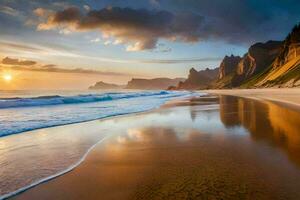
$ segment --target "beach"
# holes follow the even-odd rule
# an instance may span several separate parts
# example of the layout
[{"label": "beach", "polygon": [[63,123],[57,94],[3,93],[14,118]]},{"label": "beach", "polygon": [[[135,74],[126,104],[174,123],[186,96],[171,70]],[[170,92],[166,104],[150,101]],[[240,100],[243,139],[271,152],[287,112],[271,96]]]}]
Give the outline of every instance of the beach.
[{"label": "beach", "polygon": [[102,140],[89,152],[83,162],[69,172],[48,181],[40,184],[9,199],[300,199],[300,113],[289,105],[296,106],[299,100],[299,90],[279,90],[270,92],[255,90],[239,92],[235,90],[231,92],[221,91],[208,91],[211,95],[191,98],[169,103],[158,109],[143,113],[117,117],[109,119],[65,126],[61,126],[62,132],[64,127],[68,130],[81,128],[82,133],[95,132],[99,131]]},{"label": "beach", "polygon": [[242,97],[251,98],[261,100],[267,100],[285,104],[284,106],[291,106],[295,109],[299,109],[300,101],[300,88],[286,88],[282,89],[278,88],[270,89],[272,88],[266,88],[264,89],[233,89],[211,90],[206,90],[202,91],[211,94],[226,95],[230,95]]}]

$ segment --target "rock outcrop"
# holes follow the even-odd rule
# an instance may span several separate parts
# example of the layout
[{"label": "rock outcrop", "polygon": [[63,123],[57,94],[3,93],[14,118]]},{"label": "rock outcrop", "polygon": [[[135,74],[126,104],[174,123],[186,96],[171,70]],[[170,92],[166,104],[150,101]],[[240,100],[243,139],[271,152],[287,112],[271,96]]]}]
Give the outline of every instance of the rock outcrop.
[{"label": "rock outcrop", "polygon": [[171,86],[176,85],[181,81],[183,81],[186,79],[182,78],[174,78],[176,79],[164,78],[146,79],[141,79],[133,78],[133,79],[129,81],[126,87],[126,89],[134,89],[153,90],[158,90],[156,89],[162,90],[166,89]]},{"label": "rock outcrop", "polygon": [[104,81],[100,81],[98,82],[94,85],[89,87],[89,89],[97,90],[102,89],[121,89],[125,87],[125,86],[114,84],[108,83],[102,82]]},{"label": "rock outcrop", "polygon": [[238,56],[229,56],[231,57],[226,56],[223,60],[220,66],[219,79],[220,80],[216,81],[215,88],[227,88],[238,87],[242,85],[251,79],[251,78],[267,69],[273,62],[278,54],[282,45],[282,42],[276,41],[269,41],[265,43],[257,43],[251,46],[246,54],[241,58]]},{"label": "rock outcrop", "polygon": [[237,67],[240,61],[241,61],[241,57],[240,56],[236,56],[232,55],[230,56],[225,56],[220,65],[219,70],[219,74],[218,78],[221,79],[222,79],[231,74],[235,72],[236,72]]},{"label": "rock outcrop", "polygon": [[204,89],[209,88],[213,80],[217,79],[219,70],[218,68],[212,69],[207,68],[204,70],[198,71],[193,68],[191,69],[190,69],[188,78],[183,82],[181,82],[176,86],[169,87],[168,89],[173,90],[180,90],[187,89],[187,90]]},{"label": "rock outcrop", "polygon": [[261,78],[255,84],[256,87],[300,87],[300,23],[293,28],[292,32],[288,35],[284,41],[280,51],[275,60],[272,64],[267,73],[263,74]]}]

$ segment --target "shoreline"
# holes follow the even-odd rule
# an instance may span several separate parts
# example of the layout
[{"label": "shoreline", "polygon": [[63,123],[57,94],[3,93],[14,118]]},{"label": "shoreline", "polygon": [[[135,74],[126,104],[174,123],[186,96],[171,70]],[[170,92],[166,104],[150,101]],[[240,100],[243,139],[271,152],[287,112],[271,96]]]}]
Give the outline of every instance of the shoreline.
[{"label": "shoreline", "polygon": [[[115,115],[89,120],[65,124],[39,128],[35,129],[7,135],[1,136],[0,139],[2,138],[15,137],[20,134],[24,134],[32,132],[46,130],[54,128],[58,128],[67,126],[78,125],[83,125],[89,123],[97,122],[101,122],[113,120],[116,120],[128,117],[137,116],[141,115],[142,116],[150,113],[159,111],[161,109],[166,105],[171,102],[180,102],[188,99],[192,97],[179,97],[181,98],[175,97],[177,98],[173,99],[167,101],[161,105],[158,106],[148,110],[133,112]],[[78,167],[81,163],[85,161],[86,158],[93,149],[99,144],[109,137],[109,135],[104,138],[101,139],[90,147],[87,150],[78,161],[71,165],[65,169],[57,173],[47,177],[41,179],[31,184],[18,189],[9,193],[0,196],[0,200],[3,200],[12,198],[19,195],[26,191],[39,185],[47,182],[64,175],[70,172]]]},{"label": "shoreline", "polygon": [[81,158],[80,160],[79,160],[75,163],[71,165],[66,169],[62,171],[52,175],[48,177],[46,177],[40,180],[29,185],[12,192],[4,195],[2,196],[0,196],[0,200],[5,200],[11,198],[20,194],[26,191],[39,185],[47,182],[64,175],[65,174],[70,172],[80,165],[83,161],[84,162],[89,153],[99,144],[103,142],[107,137],[104,138],[100,140],[89,148]]},{"label": "shoreline", "polygon": [[[116,197],[122,197],[124,192],[125,197],[128,196],[128,191],[132,191],[133,187],[141,187],[139,186],[134,186],[135,184],[131,186],[132,182],[139,180],[140,178],[135,177],[139,170],[144,169],[139,173],[145,174],[148,170],[148,160],[145,164],[144,161],[137,165],[133,165],[131,164],[123,166],[123,162],[127,163],[127,161],[121,161],[118,159],[125,160],[132,160],[127,154],[123,155],[121,149],[120,153],[119,150],[115,153],[114,146],[112,149],[114,153],[109,156],[105,156],[106,148],[111,149],[106,146],[110,146],[110,144],[113,140],[113,138],[117,138],[118,142],[116,149],[120,148],[122,149],[123,143],[128,139],[130,139],[126,137],[132,137],[132,134],[135,134],[135,132],[129,133],[129,135],[124,138],[123,137],[123,133],[119,133],[121,138],[114,136],[108,138],[105,142],[100,145],[95,145],[95,148],[89,151],[86,159],[76,167],[72,170],[60,176],[35,186],[30,189],[23,192],[15,195],[10,198],[15,199],[28,199],[29,196],[31,200],[32,199],[37,199],[43,197],[46,199],[52,199],[56,197],[65,197],[56,199],[66,199],[77,196],[75,199],[81,197],[72,193],[77,193],[83,195],[83,190],[86,197],[90,195],[94,195],[98,194],[102,190],[104,190],[103,198],[114,199],[119,199]],[[171,118],[164,114],[164,112],[168,113],[171,111],[177,113],[179,111],[172,111],[173,110],[182,109],[191,112],[193,112],[189,110],[192,109],[194,105],[194,102],[191,102],[191,106],[187,105],[185,101],[183,106],[172,106],[161,109],[152,110],[145,113],[139,113],[132,116],[126,116],[117,120],[118,125],[123,121],[127,122],[129,120],[130,124],[137,121],[147,121],[147,116],[150,115],[156,116],[162,113],[162,117],[169,119]],[[143,157],[146,156],[147,158],[147,154],[143,153],[145,151],[163,152],[167,150],[169,144],[172,144],[172,140],[168,140],[163,147],[157,149],[152,147],[146,151],[145,147],[144,144],[140,147],[136,153],[142,156],[140,159],[144,159]],[[125,176],[124,180],[125,180],[129,180],[129,187],[128,185],[120,191],[116,192],[113,188],[118,188],[119,182],[123,183],[123,179],[118,177],[118,175],[113,175],[116,173],[120,173],[120,169],[122,173],[121,177]],[[119,164],[112,164],[115,162],[109,160],[114,159],[115,155],[119,151],[121,157],[117,156],[116,161]],[[180,149],[177,153],[181,154],[180,151],[189,151],[190,148],[194,149],[196,147],[188,146],[190,147],[188,148]],[[155,124],[159,121],[149,123],[153,126],[153,131],[157,129],[154,127],[159,127],[159,125]],[[176,127],[181,124],[176,123],[170,123],[171,127],[177,128]],[[70,192],[62,192],[58,189],[63,186],[65,190]],[[112,180],[113,185],[107,187],[107,181],[111,182]],[[253,102],[256,104],[262,104],[260,99],[257,103]],[[124,130],[122,124],[119,131]],[[215,152],[214,147],[209,151]],[[223,106],[227,107],[231,104],[225,104]],[[56,191],[61,194],[52,194]],[[137,126],[143,126],[147,127],[147,125],[139,125]],[[132,174],[133,178],[129,175],[126,173]],[[140,138],[139,133],[136,139]],[[169,151],[173,152],[173,147]],[[222,152],[217,151],[217,155]],[[200,157],[196,159],[203,159],[200,155]],[[124,152],[130,152],[130,155],[132,151],[126,151]],[[239,159],[242,159],[246,156],[243,156]],[[256,187],[255,184],[250,187]],[[178,145],[173,146],[177,148],[178,148]],[[206,109],[204,109],[204,113],[206,113]],[[216,141],[224,141],[219,139]],[[115,167],[117,171],[113,171]],[[69,190],[71,186],[73,189]],[[179,118],[184,119],[182,116]],[[97,187],[100,191],[96,190]],[[189,124],[188,127],[192,127]],[[153,132],[151,130],[149,134]],[[210,149],[212,147],[206,147]],[[179,159],[185,159],[184,157]],[[201,170],[198,167],[197,170]],[[89,181],[93,181],[90,184]],[[160,132],[159,129],[156,131]],[[127,139],[124,141],[122,141],[126,138]],[[279,165],[273,165],[276,166],[281,166]],[[149,164],[153,162],[152,160]],[[166,123],[161,122],[162,124]],[[244,100],[247,102],[248,100]],[[181,130],[180,128],[177,130]],[[240,129],[236,129],[237,131]],[[230,144],[230,148],[232,148]],[[132,168],[134,169],[132,172]],[[205,174],[202,176],[206,176]],[[128,179],[128,175],[130,178]],[[272,193],[269,195],[273,195]],[[229,130],[233,131],[232,129]],[[100,173],[101,175],[97,174]],[[113,190],[110,192],[108,191]],[[125,167],[125,169],[122,168]],[[143,171],[146,170],[146,172]],[[91,192],[91,194],[88,193]],[[155,119],[158,120],[160,119]],[[233,136],[228,136],[231,137]],[[159,139],[160,140],[163,138]],[[228,157],[223,157],[226,158]],[[283,158],[279,159],[280,160]],[[273,173],[276,174],[278,173]]]},{"label": "shoreline", "polygon": [[[69,167],[69,168],[58,174],[51,176],[39,181],[38,182],[26,187],[19,190],[15,191],[10,194],[0,197],[1,200],[3,199],[7,199],[17,197],[21,194],[31,189],[32,188],[39,187],[39,185],[47,184],[47,182],[51,182],[51,181],[56,179],[56,178],[65,176],[65,174],[68,174],[86,162],[86,157],[90,156],[90,155],[94,150],[95,146],[96,147],[100,145],[97,145],[107,138],[103,138],[92,146],[88,150],[84,155],[76,164]],[[291,104],[298,107],[299,108],[300,103],[292,103],[289,101],[287,102],[283,100],[283,101],[279,98],[273,100],[269,98],[265,97],[263,93],[267,91],[263,90],[255,93],[251,92],[249,94],[249,90],[244,90],[240,91],[234,90],[236,91],[232,92],[229,90],[226,91],[222,90],[214,90],[212,91],[206,90],[202,91],[200,91],[206,93],[209,95],[220,95],[233,96],[237,96],[245,98],[253,99],[257,100],[261,102],[267,101],[271,102],[276,101],[274,102],[279,103],[285,107],[291,107],[287,104]],[[103,118],[99,120],[111,120],[121,118],[130,118],[130,116],[136,116],[140,115],[142,116],[153,113],[160,112],[158,111],[171,102],[171,104],[175,101],[175,102],[179,100],[173,100],[167,102],[158,108],[155,108],[151,110],[135,113],[126,114],[122,115],[107,117],[109,118]],[[181,101],[182,102],[188,98],[182,98]],[[81,122],[80,123],[76,123],[76,124],[87,123],[85,122]],[[99,119],[97,120],[90,120],[93,121],[98,121]],[[291,94],[290,91],[289,94]]]},{"label": "shoreline", "polygon": [[201,92],[204,92],[213,95],[227,95],[241,97],[263,101],[269,101],[277,103],[288,107],[294,109],[300,110],[300,88],[277,88],[275,89],[268,88],[264,89],[231,89],[209,90],[201,90]]},{"label": "shoreline", "polygon": [[[78,161],[73,164],[72,163],[69,167],[62,171],[37,181],[27,186],[25,186],[19,189],[4,195],[0,196],[0,200],[4,200],[9,199],[35,187],[39,185],[47,182],[64,175],[70,172],[78,167],[81,163],[85,161],[86,158],[93,149],[99,144],[109,137],[110,136],[106,136],[106,137],[101,139],[90,147],[87,150]],[[105,121],[118,119],[120,118],[133,116],[142,115],[153,112],[160,109],[161,107],[162,106],[166,104],[167,102],[166,103],[160,106],[152,109],[138,112],[135,112],[124,114],[112,116],[96,119],[79,122],[70,123],[68,124],[58,125],[30,130],[18,133],[3,136],[3,138],[12,137],[13,137],[19,134],[28,133],[35,131],[39,131],[44,129],[48,129],[67,126],[78,125],[95,122],[101,122]],[[2,137],[1,135],[0,140]]]}]

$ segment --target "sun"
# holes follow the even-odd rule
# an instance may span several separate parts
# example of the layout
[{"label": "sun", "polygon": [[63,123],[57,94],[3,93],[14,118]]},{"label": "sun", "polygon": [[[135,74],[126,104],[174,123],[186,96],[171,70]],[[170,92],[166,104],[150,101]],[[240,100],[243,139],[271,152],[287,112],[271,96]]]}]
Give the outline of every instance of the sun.
[{"label": "sun", "polygon": [[3,78],[6,82],[10,82],[12,79],[13,78],[11,74],[5,74],[4,73]]}]

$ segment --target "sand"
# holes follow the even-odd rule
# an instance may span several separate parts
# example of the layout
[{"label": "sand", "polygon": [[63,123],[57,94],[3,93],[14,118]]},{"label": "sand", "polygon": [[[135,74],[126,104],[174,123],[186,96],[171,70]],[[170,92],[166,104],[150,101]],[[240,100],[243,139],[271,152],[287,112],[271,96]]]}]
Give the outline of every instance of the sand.
[{"label": "sand", "polygon": [[200,92],[205,92],[210,94],[229,95],[256,99],[261,100],[265,100],[274,101],[280,103],[289,104],[284,106],[292,106],[293,109],[299,109],[300,103],[300,88],[280,88],[272,89],[268,88],[266,89],[234,89],[214,90],[205,90]]}]

